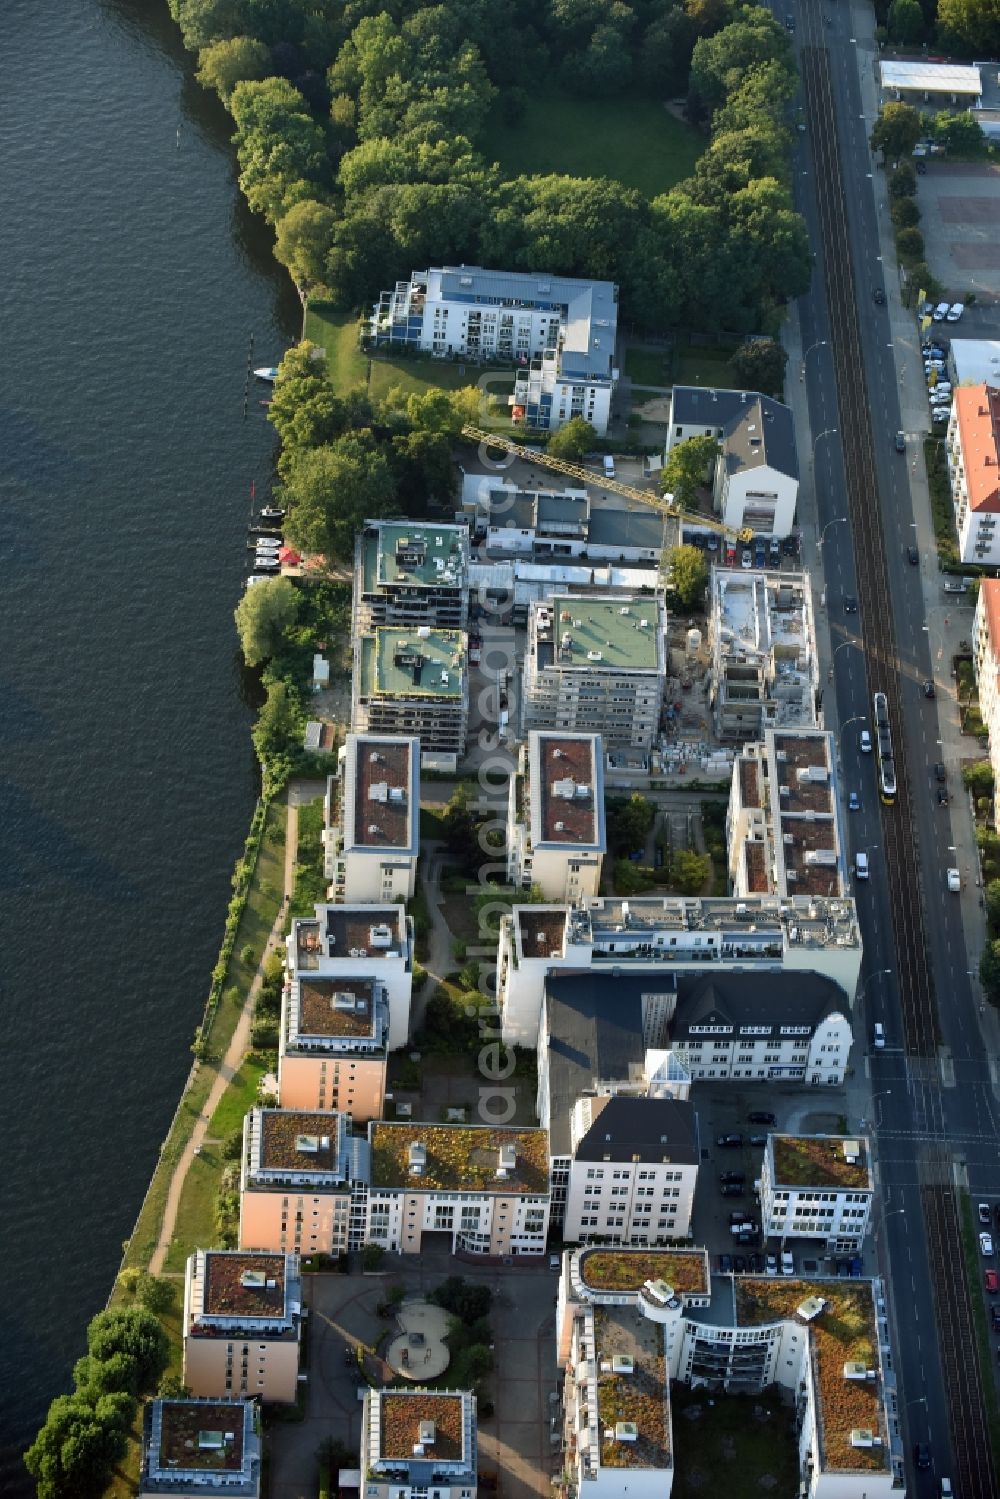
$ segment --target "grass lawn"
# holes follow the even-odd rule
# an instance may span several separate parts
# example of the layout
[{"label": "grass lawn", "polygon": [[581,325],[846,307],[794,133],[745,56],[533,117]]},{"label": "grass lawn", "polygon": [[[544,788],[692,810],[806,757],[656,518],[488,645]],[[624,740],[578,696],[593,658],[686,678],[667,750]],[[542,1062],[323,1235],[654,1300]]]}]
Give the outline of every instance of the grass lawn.
[{"label": "grass lawn", "polygon": [[358,319],[353,313],[342,311],[324,303],[310,303],[305,314],[303,336],[325,350],[329,361],[331,377],[338,391],[344,393],[358,386],[365,386],[367,379],[367,359],[358,346]]},{"label": "grass lawn", "polygon": [[474,385],[483,371],[479,366],[434,359],[390,358],[380,354],[371,358],[370,396],[373,401],[381,400],[393,386],[400,386],[406,391],[421,394],[430,389],[443,389],[452,390]]},{"label": "grass lawn", "polygon": [[506,125],[495,111],[487,125],[484,154],[498,161],[511,176],[559,174],[580,177],[608,176],[653,198],[690,175],[706,144],[703,136],[671,115],[660,102],[637,97],[608,100],[578,99],[539,89],[516,125]]},{"label": "grass lawn", "polygon": [[990,1340],[990,1320],[983,1287],[983,1265],[978,1242],[979,1228],[969,1194],[964,1192],[960,1194],[960,1207],[963,1248],[970,1289],[970,1297],[984,1392],[984,1399],[995,1464],[1000,1460],[1000,1406],[998,1400],[993,1349]]},{"label": "grass lawn", "polygon": [[634,382],[641,386],[666,386],[672,384],[672,351],[660,349],[646,349],[629,346],[626,350],[625,359],[625,373]]},{"label": "grass lawn", "polygon": [[[728,1499],[757,1499],[764,1492],[785,1495],[797,1493],[799,1476],[793,1413],[773,1389],[756,1396],[716,1395],[711,1398],[674,1383],[671,1388],[675,1456],[673,1499],[705,1499],[706,1495],[726,1494]],[[755,1408],[769,1413],[763,1418],[755,1417]],[[765,1488],[763,1480],[768,1476],[774,1481]]]},{"label": "grass lawn", "polygon": [[736,388],[736,381],[731,369],[728,351],[708,348],[678,347],[676,357],[675,380],[680,384],[724,388]]}]

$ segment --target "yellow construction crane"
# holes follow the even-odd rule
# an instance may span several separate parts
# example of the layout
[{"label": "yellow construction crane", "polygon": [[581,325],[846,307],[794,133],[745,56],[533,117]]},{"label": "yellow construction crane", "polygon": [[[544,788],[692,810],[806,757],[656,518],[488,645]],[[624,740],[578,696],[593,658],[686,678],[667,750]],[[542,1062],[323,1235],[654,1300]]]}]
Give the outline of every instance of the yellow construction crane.
[{"label": "yellow construction crane", "polygon": [[[483,443],[509,453],[530,463],[537,464],[577,480],[587,485],[596,486],[647,506],[673,518],[684,518],[685,512],[679,507],[651,491],[633,487],[582,466],[517,443],[506,437],[471,426],[464,426],[461,436],[478,443]],[[688,518],[698,527],[744,543],[750,542],[754,536],[751,529],[742,529],[736,532],[713,518],[693,514]]]}]

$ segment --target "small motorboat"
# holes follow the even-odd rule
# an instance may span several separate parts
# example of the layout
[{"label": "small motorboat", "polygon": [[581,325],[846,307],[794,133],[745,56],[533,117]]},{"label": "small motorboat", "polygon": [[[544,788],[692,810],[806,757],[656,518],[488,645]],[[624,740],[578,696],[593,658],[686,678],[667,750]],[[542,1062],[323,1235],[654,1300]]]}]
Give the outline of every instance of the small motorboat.
[{"label": "small motorboat", "polygon": [[268,382],[272,383],[277,379],[279,372],[278,367],[271,366],[255,368],[253,372],[256,378]]},{"label": "small motorboat", "polygon": [[254,571],[258,573],[265,573],[271,575],[278,573],[281,568],[276,558],[272,560],[257,558],[254,564]]},{"label": "small motorboat", "polygon": [[284,519],[286,514],[286,510],[276,507],[268,506],[261,509],[259,516],[260,521],[265,522],[276,522]]}]

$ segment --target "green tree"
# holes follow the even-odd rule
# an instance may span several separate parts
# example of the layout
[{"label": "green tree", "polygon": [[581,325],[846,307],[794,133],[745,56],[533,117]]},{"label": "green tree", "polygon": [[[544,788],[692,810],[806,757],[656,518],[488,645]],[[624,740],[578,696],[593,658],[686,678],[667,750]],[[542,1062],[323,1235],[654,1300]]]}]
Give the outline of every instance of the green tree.
[{"label": "green tree", "polygon": [[737,381],[747,389],[757,390],[769,395],[779,397],[783,391],[787,352],[776,339],[755,339],[741,345],[731,357],[730,364]]},{"label": "green tree", "polygon": [[1000,931],[1000,879],[993,879],[987,883],[985,891],[985,906],[988,924],[991,932],[995,934]]},{"label": "green tree", "polygon": [[306,199],[293,205],[279,220],[276,227],[275,256],[288,270],[296,284],[302,291],[309,291],[322,284],[337,217],[329,206],[313,199]]},{"label": "green tree", "polygon": [[378,518],[389,514],[396,506],[395,489],[387,456],[369,428],[347,432],[324,447],[299,450],[293,457],[284,492],[290,508],[286,524],[287,534],[295,545],[307,551],[324,554],[329,560],[348,561],[353,557],[355,536],[366,518]]},{"label": "green tree", "polygon": [[279,653],[285,641],[286,634],[298,618],[300,607],[300,595],[294,584],[287,578],[275,577],[259,582],[245,591],[235,611],[235,620],[244,658],[248,666],[257,666]]},{"label": "green tree", "polygon": [[925,26],[924,15],[919,0],[892,0],[888,13],[887,26],[890,38],[895,43],[906,46],[920,42],[923,38]]},{"label": "green tree", "polygon": [[895,199],[916,196],[916,173],[911,161],[904,160],[890,173],[888,181],[888,189],[890,198]]},{"label": "green tree", "polygon": [[987,995],[992,1003],[1000,1002],[1000,940],[992,939],[987,941],[981,956],[979,968],[980,980]]},{"label": "green tree", "polygon": [[95,1360],[107,1360],[120,1353],[134,1359],[140,1390],[153,1390],[169,1361],[169,1343],[166,1333],[155,1315],[141,1306],[132,1308],[108,1310],[97,1314],[89,1324],[87,1333],[88,1351]]},{"label": "green tree", "polygon": [[267,684],[266,698],[252,732],[253,742],[259,759],[266,765],[287,755],[301,743],[303,719],[298,695],[291,686],[283,681],[274,681]]},{"label": "green tree", "polygon": [[135,1290],[136,1301],[148,1311],[159,1317],[171,1311],[175,1306],[177,1294],[176,1288],[173,1282],[163,1277],[156,1277],[144,1272],[138,1279]]},{"label": "green tree", "polygon": [[635,792],[629,797],[606,797],[607,840],[609,850],[614,854],[629,854],[643,848],[655,822],[655,806],[639,793]]},{"label": "green tree", "polygon": [[896,236],[896,245],[898,257],[904,264],[912,264],[922,261],[925,253],[923,236],[917,227],[909,227],[900,230]]},{"label": "green tree", "polygon": [[246,36],[236,36],[215,42],[204,48],[199,52],[197,78],[203,86],[214,90],[226,102],[239,82],[264,79],[268,74],[270,63],[269,49],[261,42]]},{"label": "green tree", "polygon": [[913,198],[901,197],[892,200],[890,208],[890,215],[894,226],[897,231],[909,227],[914,227],[919,223],[921,215],[918,206]]},{"label": "green tree", "polygon": [[692,545],[679,545],[670,549],[667,556],[671,590],[682,609],[686,611],[696,608],[702,603],[708,576],[708,570],[704,555],[699,547]]},{"label": "green tree", "polygon": [[273,225],[298,201],[316,197],[316,188],[328,170],[324,133],[311,116],[305,97],[283,77],[237,83],[230,96],[229,107],[237,126],[235,138],[240,168],[240,185],[252,210],[262,213]]},{"label": "green tree", "polygon": [[481,397],[477,387],[469,386],[451,391],[432,387],[422,392],[406,392],[402,387],[392,387],[387,393],[380,407],[380,415],[385,421],[405,422],[413,431],[443,437],[451,443],[459,439],[463,426],[477,424],[479,420]]},{"label": "green tree", "polygon": [[674,503],[687,510],[697,508],[699,492],[708,480],[710,466],[714,463],[719,447],[717,440],[709,436],[700,436],[687,439],[678,443],[671,449],[661,474],[661,486],[664,492],[672,494]]},{"label": "green tree", "polygon": [[57,1397],[51,1404],[46,1421],[23,1459],[35,1482],[38,1499],[96,1499],[103,1493],[115,1466],[127,1451],[127,1432],[135,1413],[135,1400],[125,1393],[104,1394],[92,1402],[80,1394]]},{"label": "green tree", "polygon": [[957,112],[942,111],[935,116],[933,128],[934,139],[952,153],[971,156],[981,154],[985,144],[985,135],[979,123],[971,111]]},{"label": "green tree", "polygon": [[970,765],[963,766],[962,777],[963,784],[977,796],[986,795],[992,792],[994,787],[994,777],[991,765],[988,760],[983,760]]},{"label": "green tree", "polygon": [[870,145],[873,150],[882,150],[884,161],[909,157],[924,132],[924,121],[919,111],[911,105],[900,102],[888,102],[882,106],[870,137]]},{"label": "green tree", "polygon": [[728,94],[737,90],[751,67],[776,61],[790,74],[795,74],[790,40],[783,26],[763,7],[747,5],[742,7],[738,17],[711,35],[700,38],[693,50],[689,87],[696,98],[710,113],[724,103]]},{"label": "green tree", "polygon": [[708,854],[699,854],[694,850],[681,849],[674,851],[670,861],[670,882],[682,895],[697,895],[703,891],[712,876],[712,860]]},{"label": "green tree", "polygon": [[1000,49],[1000,11],[995,0],[939,0],[937,10],[938,26],[943,42],[962,54],[980,57],[994,57]]},{"label": "green tree", "polygon": [[593,446],[598,436],[593,425],[581,417],[573,417],[556,430],[548,439],[547,452],[554,457],[572,462],[579,461]]},{"label": "green tree", "polygon": [[288,350],[281,363],[268,414],[283,444],[278,470],[286,477],[295,449],[306,447],[316,447],[331,442],[353,426],[370,425],[371,412],[366,394],[360,388],[342,397],[337,395],[330,380],[328,359],[324,351],[308,340]]}]

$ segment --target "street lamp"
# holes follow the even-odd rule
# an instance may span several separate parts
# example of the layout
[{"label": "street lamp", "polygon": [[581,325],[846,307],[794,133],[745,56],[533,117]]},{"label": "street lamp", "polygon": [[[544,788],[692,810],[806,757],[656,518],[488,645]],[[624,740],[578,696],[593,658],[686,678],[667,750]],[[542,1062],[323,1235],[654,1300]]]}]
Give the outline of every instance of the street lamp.
[{"label": "street lamp", "polygon": [[816,341],[808,347],[802,356],[800,371],[800,380],[804,380],[806,371],[806,362],[810,353],[816,349],[827,345],[827,340],[823,339]]},{"label": "street lamp", "polygon": [[[877,1090],[877,1091],[871,1094],[869,1102],[873,1105],[878,1100],[891,1095],[892,1088]],[[877,1130],[881,1128],[881,1110],[873,1110],[871,1122]],[[865,1123],[865,1117],[862,1116],[859,1127],[863,1128]],[[897,1209],[891,1211],[903,1211],[903,1209]]]},{"label": "street lamp", "polygon": [[831,660],[828,672],[828,680],[832,681],[834,674],[834,666],[837,654],[846,647],[854,647],[863,653],[863,647],[860,641],[854,638],[850,638],[837,645],[831,654]]},{"label": "street lamp", "polygon": [[843,749],[842,740],[844,732],[847,728],[853,724],[866,722],[866,715],[862,714],[850,718],[843,723],[840,728],[840,749],[842,755]]},{"label": "street lamp", "polygon": [[848,518],[846,515],[834,518],[824,526],[817,542],[817,549],[821,551],[827,531],[833,526],[838,523],[847,522]]},{"label": "street lamp", "polygon": [[862,983],[860,988],[856,993],[856,1002],[858,1005],[862,1001],[868,985],[874,980],[878,978],[890,975],[894,971],[889,966],[870,974]]}]

